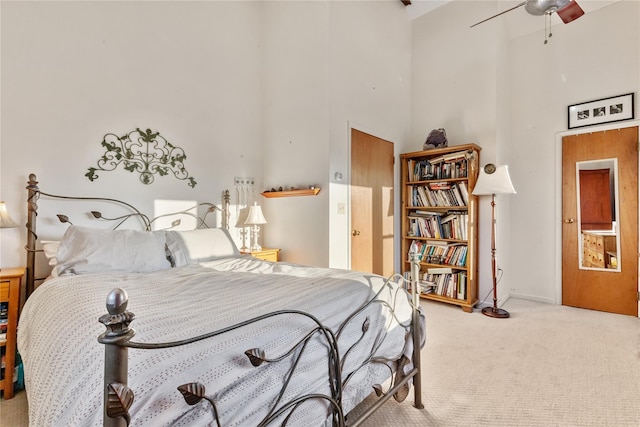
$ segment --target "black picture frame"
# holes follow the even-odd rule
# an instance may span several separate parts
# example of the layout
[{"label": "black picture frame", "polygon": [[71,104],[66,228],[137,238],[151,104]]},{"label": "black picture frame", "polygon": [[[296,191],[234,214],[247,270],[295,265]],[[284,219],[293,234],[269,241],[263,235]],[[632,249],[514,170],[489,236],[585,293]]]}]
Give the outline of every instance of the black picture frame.
[{"label": "black picture frame", "polygon": [[568,129],[571,129],[594,125],[621,121],[635,119],[635,104],[634,93],[627,94],[585,102],[568,106]]}]

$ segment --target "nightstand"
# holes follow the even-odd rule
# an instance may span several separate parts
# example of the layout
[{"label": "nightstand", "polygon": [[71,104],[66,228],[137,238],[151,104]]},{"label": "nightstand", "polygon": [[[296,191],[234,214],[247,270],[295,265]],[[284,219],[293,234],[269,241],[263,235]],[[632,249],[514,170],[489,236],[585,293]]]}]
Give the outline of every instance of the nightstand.
[{"label": "nightstand", "polygon": [[3,378],[0,382],[0,390],[3,390],[3,399],[12,399],[14,392],[14,386],[13,382],[16,351],[16,342],[18,315],[18,310],[20,299],[20,291],[25,268],[4,268],[0,270],[0,324],[4,335],[4,339],[0,339],[0,349],[2,352],[2,372]]},{"label": "nightstand", "polygon": [[259,251],[245,251],[240,253],[247,254],[259,259],[276,262],[278,261],[278,258],[280,249],[274,249],[264,248]]}]

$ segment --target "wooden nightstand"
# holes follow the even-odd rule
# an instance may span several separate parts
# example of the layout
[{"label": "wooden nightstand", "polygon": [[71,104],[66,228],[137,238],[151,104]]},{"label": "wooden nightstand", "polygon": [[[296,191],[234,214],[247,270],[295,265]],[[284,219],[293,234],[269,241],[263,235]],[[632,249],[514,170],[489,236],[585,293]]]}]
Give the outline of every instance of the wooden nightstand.
[{"label": "wooden nightstand", "polygon": [[18,310],[20,299],[20,291],[25,268],[5,268],[0,270],[0,304],[2,307],[0,314],[0,324],[2,324],[2,330],[6,335],[6,339],[0,341],[0,348],[2,352],[3,365],[2,370],[3,379],[0,383],[0,390],[3,390],[3,395],[4,399],[12,399],[14,392],[14,383],[13,385],[16,350],[16,342],[18,315]]},{"label": "wooden nightstand", "polygon": [[251,255],[256,258],[269,261],[277,262],[279,254],[280,249],[272,249],[264,248],[260,251],[245,251],[240,253]]}]

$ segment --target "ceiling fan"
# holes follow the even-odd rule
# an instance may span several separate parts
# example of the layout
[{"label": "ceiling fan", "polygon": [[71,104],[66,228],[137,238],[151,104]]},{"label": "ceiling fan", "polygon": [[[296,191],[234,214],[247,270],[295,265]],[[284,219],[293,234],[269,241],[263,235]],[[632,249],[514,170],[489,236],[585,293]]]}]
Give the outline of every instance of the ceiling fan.
[{"label": "ceiling fan", "polygon": [[[518,8],[524,6],[526,11],[532,15],[538,16],[545,15],[549,17],[554,13],[557,13],[561,20],[566,24],[578,18],[584,14],[583,9],[579,6],[575,0],[525,0],[513,7],[481,21],[471,26],[472,28],[480,24]],[[548,42],[545,38],[545,44]]]}]

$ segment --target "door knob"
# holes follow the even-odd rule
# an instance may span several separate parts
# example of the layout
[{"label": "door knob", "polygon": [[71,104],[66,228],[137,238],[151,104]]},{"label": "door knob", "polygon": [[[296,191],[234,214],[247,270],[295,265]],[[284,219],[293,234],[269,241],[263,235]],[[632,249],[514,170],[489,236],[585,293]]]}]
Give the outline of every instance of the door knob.
[{"label": "door knob", "polygon": [[360,235],[360,231],[356,230],[353,230],[352,232],[352,236],[356,236]]},{"label": "door knob", "polygon": [[564,221],[565,223],[569,223],[570,224],[575,222],[575,219],[571,218],[566,219]]}]

